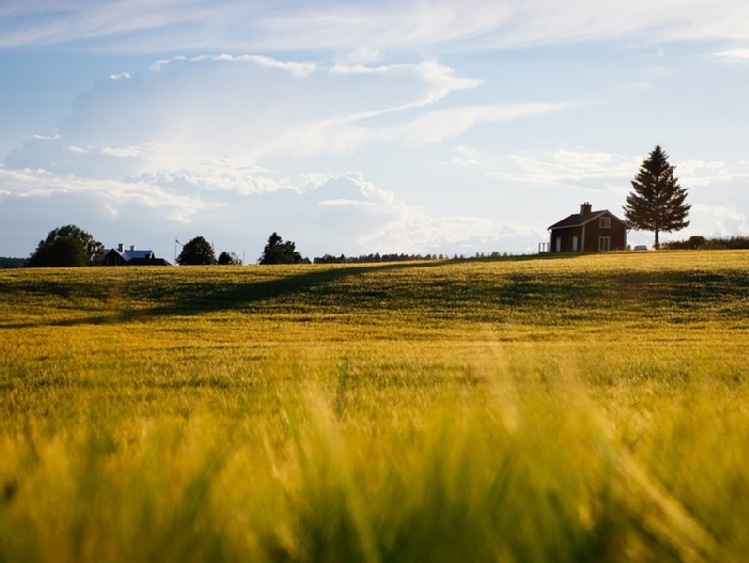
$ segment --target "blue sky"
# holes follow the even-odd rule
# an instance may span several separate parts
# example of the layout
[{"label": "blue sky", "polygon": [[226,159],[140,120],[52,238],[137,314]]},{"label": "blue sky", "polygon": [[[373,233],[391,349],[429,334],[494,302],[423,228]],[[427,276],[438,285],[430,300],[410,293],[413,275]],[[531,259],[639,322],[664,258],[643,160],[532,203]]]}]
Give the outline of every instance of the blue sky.
[{"label": "blue sky", "polygon": [[[662,240],[704,236],[749,235],[749,102],[749,4],[743,0],[612,0],[595,6],[584,0],[546,0],[378,2],[291,2],[175,0],[8,0],[0,6],[0,233],[0,256],[28,256],[50,229],[73,222],[110,247],[122,241],[173,259],[175,238],[185,242],[198,234],[254,263],[271,231],[296,242],[303,255],[415,252],[426,253],[535,252],[549,225],[577,211],[584,200],[619,215],[639,165],[657,143],[666,150],[693,207],[688,230],[662,236]],[[630,233],[630,244],[652,243],[652,233]]]}]

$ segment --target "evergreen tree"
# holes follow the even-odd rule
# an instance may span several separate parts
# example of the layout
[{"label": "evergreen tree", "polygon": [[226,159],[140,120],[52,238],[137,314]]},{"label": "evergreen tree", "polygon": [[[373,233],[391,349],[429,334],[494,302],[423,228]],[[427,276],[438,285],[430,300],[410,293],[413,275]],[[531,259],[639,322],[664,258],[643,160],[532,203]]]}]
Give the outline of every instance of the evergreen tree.
[{"label": "evergreen tree", "polygon": [[655,249],[659,248],[659,233],[678,231],[690,225],[687,218],[691,205],[685,203],[687,190],[679,186],[678,179],[674,175],[674,167],[668,161],[668,156],[658,144],[643,162],[637,175],[631,182],[633,190],[627,197],[627,204],[624,208],[625,217],[631,227],[637,230],[653,231],[655,235]]},{"label": "evergreen tree", "polygon": [[181,265],[215,265],[217,262],[213,247],[203,236],[197,236],[182,246],[182,250],[176,259],[177,263]]},{"label": "evergreen tree", "polygon": [[40,241],[36,249],[31,255],[27,263],[28,267],[59,267],[92,266],[101,264],[104,256],[104,248],[102,244],[94,239],[93,236],[74,225],[65,225],[49,232],[45,240]]},{"label": "evergreen tree", "polygon": [[285,242],[275,231],[269,238],[262,255],[259,259],[260,265],[291,264],[297,264],[305,262],[300,253],[296,251],[294,242],[290,241]]}]

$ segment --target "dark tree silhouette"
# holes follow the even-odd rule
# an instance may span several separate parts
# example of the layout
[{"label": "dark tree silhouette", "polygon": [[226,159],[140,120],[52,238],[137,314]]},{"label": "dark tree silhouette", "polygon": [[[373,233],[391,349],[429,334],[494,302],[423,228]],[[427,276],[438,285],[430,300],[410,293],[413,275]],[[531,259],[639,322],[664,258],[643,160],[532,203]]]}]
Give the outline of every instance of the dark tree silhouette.
[{"label": "dark tree silhouette", "polygon": [[104,256],[104,246],[93,238],[93,236],[74,225],[68,225],[51,230],[45,240],[40,241],[36,249],[31,255],[26,266],[33,267],[59,267],[92,266],[101,264]]},{"label": "dark tree silhouette", "polygon": [[223,251],[219,256],[218,261],[218,265],[241,265],[242,261],[236,253]]},{"label": "dark tree silhouette", "polygon": [[262,255],[259,259],[260,265],[291,264],[296,264],[305,262],[300,253],[296,251],[294,242],[290,241],[284,241],[275,231],[269,238]]},{"label": "dark tree silhouette", "polygon": [[197,236],[184,245],[181,252],[176,259],[177,263],[181,265],[215,265],[217,262],[212,245],[202,236]]},{"label": "dark tree silhouette", "polygon": [[637,230],[653,231],[655,235],[654,248],[659,249],[659,232],[671,232],[681,230],[689,225],[687,218],[691,205],[685,203],[687,190],[679,186],[678,179],[674,175],[674,167],[668,161],[668,156],[658,144],[643,162],[637,175],[631,182],[633,190],[627,197],[627,204],[624,208],[625,217],[631,227]]}]

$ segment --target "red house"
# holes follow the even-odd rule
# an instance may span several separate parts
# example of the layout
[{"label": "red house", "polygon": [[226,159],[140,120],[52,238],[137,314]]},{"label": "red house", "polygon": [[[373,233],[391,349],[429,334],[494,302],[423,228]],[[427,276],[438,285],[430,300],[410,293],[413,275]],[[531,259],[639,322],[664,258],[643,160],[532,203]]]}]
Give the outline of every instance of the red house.
[{"label": "red house", "polygon": [[607,210],[593,211],[590,203],[585,202],[581,206],[580,212],[572,215],[548,227],[550,234],[550,252],[601,252],[613,250],[625,250],[627,245],[627,224]]}]

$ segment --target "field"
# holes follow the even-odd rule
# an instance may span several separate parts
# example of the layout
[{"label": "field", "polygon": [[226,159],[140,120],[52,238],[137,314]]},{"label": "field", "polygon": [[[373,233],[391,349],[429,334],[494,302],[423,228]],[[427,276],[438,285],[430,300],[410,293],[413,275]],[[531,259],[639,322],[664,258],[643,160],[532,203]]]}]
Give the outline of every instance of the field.
[{"label": "field", "polygon": [[0,271],[0,561],[621,561],[743,561],[749,552],[749,375],[749,252],[666,252],[349,266],[49,269]]}]

